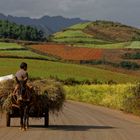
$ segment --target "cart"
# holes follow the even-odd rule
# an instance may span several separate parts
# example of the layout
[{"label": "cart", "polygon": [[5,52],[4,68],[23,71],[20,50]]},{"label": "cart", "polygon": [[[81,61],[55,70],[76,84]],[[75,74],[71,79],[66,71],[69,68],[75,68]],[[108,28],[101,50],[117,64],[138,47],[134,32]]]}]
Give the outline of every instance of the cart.
[{"label": "cart", "polygon": [[[44,111],[38,114],[37,112],[33,111],[29,112],[29,117],[34,118],[44,118],[44,126],[47,127],[49,126],[49,109],[45,109]],[[15,107],[14,106],[11,110],[6,112],[6,126],[9,127],[10,127],[11,119],[12,118],[19,118],[20,116],[19,109]]]}]

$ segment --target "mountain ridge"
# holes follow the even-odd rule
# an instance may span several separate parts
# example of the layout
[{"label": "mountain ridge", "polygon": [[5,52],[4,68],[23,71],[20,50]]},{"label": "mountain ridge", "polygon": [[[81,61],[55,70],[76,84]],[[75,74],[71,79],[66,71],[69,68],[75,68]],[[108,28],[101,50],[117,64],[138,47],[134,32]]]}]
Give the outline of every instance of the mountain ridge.
[{"label": "mountain ridge", "polygon": [[41,17],[42,18],[36,18],[24,17],[20,17],[9,15],[7,15],[7,16],[1,13],[0,14],[0,20],[9,20],[7,21],[13,22],[17,24],[29,25],[34,27],[38,27],[37,28],[42,30],[48,35],[49,35],[62,30],[70,26],[80,23],[88,22],[90,20],[85,20],[78,18],[66,18],[62,16],[50,16],[46,15]]}]

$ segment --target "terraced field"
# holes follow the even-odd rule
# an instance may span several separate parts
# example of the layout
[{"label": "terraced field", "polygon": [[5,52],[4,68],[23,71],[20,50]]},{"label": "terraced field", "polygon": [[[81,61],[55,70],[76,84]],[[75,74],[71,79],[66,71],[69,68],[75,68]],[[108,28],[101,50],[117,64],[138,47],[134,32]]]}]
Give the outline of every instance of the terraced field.
[{"label": "terraced field", "polygon": [[0,42],[0,50],[11,49],[23,49],[23,47],[22,46],[15,43],[10,43]]},{"label": "terraced field", "polygon": [[0,57],[15,57],[19,58],[17,57],[22,58],[31,58],[36,59],[34,58],[39,59],[46,59],[47,60],[52,59],[50,57],[41,55],[38,54],[27,50],[21,50],[23,51],[17,50],[13,50],[15,51],[0,51]]},{"label": "terraced field", "polygon": [[[139,34],[140,30],[132,27],[128,27],[128,26],[117,23],[107,22],[103,22],[99,21],[97,22],[89,22],[75,25],[68,28],[60,32],[56,33],[51,37],[51,41],[57,43],[71,44],[72,45],[76,47],[80,47],[97,48],[112,48],[110,49],[117,48],[140,48],[140,41],[133,41],[132,42],[133,38],[139,37]],[[121,33],[121,37],[119,37],[120,35]]]},{"label": "terraced field", "polygon": [[87,26],[91,24],[91,22],[85,22],[87,23],[82,23],[76,24],[68,28],[71,29],[77,29],[81,30],[86,28]]},{"label": "terraced field", "polygon": [[[62,43],[73,44],[77,46],[81,44],[83,45],[86,44],[106,44],[110,43],[110,42],[98,39],[95,39],[92,35],[85,33],[81,30],[81,27],[80,27],[74,26],[74,30],[73,27],[71,27],[65,30],[66,31],[59,32],[55,34],[54,33],[54,38],[52,38],[52,41],[55,42]],[[75,28],[77,27],[77,29]],[[92,47],[94,47],[93,45]]]},{"label": "terraced field", "polygon": [[[83,43],[76,43],[72,46],[79,47],[94,48],[111,49],[118,49],[129,48],[133,48],[131,49],[136,48],[130,44],[136,43],[134,42],[136,41],[132,42],[128,42],[116,43],[110,43],[106,44],[108,43],[99,44],[95,43],[95,42],[91,44]],[[140,48],[140,43],[138,40],[138,43],[137,48]]]},{"label": "terraced field", "polygon": [[[44,55],[33,53],[35,52],[30,51],[31,48],[28,49],[16,44],[8,43],[1,43],[0,58],[0,76],[5,75],[16,72],[20,63],[23,61],[25,61],[28,63],[29,67],[30,76],[34,78],[46,78],[52,76],[56,76],[61,79],[75,78],[75,79],[80,81],[85,80],[98,80],[104,82],[111,80],[121,83],[129,82],[133,82],[139,80],[139,78],[125,74],[120,73],[93,67],[86,66],[73,64],[61,63],[60,62],[44,61],[45,60],[53,60],[52,57],[47,56],[49,55]],[[103,57],[105,53],[103,49],[80,48],[76,48],[68,46],[50,45],[49,45],[34,46],[38,48],[37,52],[38,51],[43,51],[40,53],[45,53],[45,51],[49,54],[56,56],[58,55],[54,53],[59,53],[67,58],[67,60],[72,58],[75,60],[83,60],[88,58],[90,60],[99,59]],[[116,51],[114,50],[109,50],[108,55],[108,59],[110,58],[115,61],[118,56],[114,55]],[[50,54],[49,50],[54,52]],[[34,59],[44,59],[42,60],[36,60]],[[17,59],[12,59],[12,58],[16,58]],[[35,49],[33,45],[32,47]],[[60,57],[59,54],[58,57]],[[1,49],[6,49],[4,50]]]},{"label": "terraced field", "polygon": [[45,55],[41,55],[31,51],[24,47],[15,43],[7,43],[1,42],[0,45],[0,57],[6,57],[10,58],[8,57],[21,58],[38,59],[55,60],[55,58]]}]

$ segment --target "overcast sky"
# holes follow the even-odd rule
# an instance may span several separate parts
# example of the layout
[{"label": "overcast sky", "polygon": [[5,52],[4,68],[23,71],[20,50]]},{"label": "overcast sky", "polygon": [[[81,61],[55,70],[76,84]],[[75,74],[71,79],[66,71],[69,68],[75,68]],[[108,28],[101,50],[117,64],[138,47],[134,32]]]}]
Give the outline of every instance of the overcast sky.
[{"label": "overcast sky", "polygon": [[8,15],[8,14],[16,16],[25,16],[37,18],[45,15],[54,16],[60,15],[66,17],[79,17],[85,19],[95,20],[99,19],[110,20],[121,22],[126,24],[140,27],[140,0],[0,0],[0,13],[2,13]]}]

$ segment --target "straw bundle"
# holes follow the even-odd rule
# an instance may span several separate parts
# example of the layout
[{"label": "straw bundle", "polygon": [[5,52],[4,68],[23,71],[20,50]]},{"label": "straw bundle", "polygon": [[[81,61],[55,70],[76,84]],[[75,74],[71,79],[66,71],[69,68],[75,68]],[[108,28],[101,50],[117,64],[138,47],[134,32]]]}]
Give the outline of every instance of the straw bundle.
[{"label": "straw bundle", "polygon": [[8,107],[11,101],[10,102],[11,98],[10,100],[10,95],[13,91],[16,84],[15,80],[9,80],[1,82],[0,83],[0,108],[1,110],[3,105]]},{"label": "straw bundle", "polygon": [[[31,109],[38,113],[38,114],[43,111],[47,108],[49,108],[49,111],[55,112],[53,111],[58,111],[63,108],[62,107],[65,100],[65,96],[64,91],[61,84],[58,82],[57,82],[54,80],[48,79],[50,80],[38,80],[33,82],[29,82],[28,84],[30,88],[32,85],[32,90],[30,91],[32,98],[32,105]],[[15,103],[11,94],[13,91],[16,84],[15,85],[15,81],[11,80],[8,81],[0,84],[0,104],[5,110],[9,110],[12,106],[13,102],[15,105]]]}]

